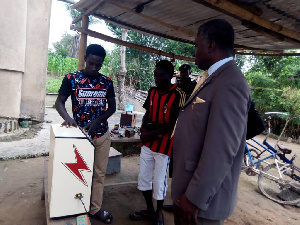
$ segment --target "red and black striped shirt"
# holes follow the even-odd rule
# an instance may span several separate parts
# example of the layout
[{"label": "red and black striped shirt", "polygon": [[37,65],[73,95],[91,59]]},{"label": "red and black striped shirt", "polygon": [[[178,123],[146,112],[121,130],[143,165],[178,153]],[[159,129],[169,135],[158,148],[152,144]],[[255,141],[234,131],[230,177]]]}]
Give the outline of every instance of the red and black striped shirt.
[{"label": "red and black striped shirt", "polygon": [[[147,120],[154,122],[158,122],[161,124],[166,125],[168,124],[174,127],[179,113],[180,108],[184,105],[185,101],[185,94],[175,83],[168,91],[167,93],[161,94],[157,91],[156,87],[150,88],[147,98],[143,106],[147,111],[148,116]],[[161,153],[170,156],[172,151],[173,143],[173,138],[171,138],[172,131],[161,135],[152,141],[146,143],[144,144],[152,150],[152,151]]]}]

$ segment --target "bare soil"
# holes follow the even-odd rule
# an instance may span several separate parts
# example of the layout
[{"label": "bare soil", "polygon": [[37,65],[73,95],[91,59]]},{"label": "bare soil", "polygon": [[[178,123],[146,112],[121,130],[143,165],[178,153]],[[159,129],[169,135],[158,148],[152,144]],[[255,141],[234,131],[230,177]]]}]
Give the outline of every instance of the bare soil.
[{"label": "bare soil", "polygon": [[[41,200],[44,166],[44,161],[45,157],[40,157],[31,159],[0,161],[0,188],[1,192],[0,199],[0,225],[46,225],[46,221],[45,202]],[[240,177],[239,190],[239,194],[237,206],[232,216],[226,220],[225,224],[232,225],[257,225],[261,224],[284,225],[300,225],[300,208],[293,206],[284,206],[271,201],[266,198],[259,192],[257,184],[257,176],[248,176],[243,172]],[[122,158],[121,167],[121,172],[116,174],[107,175],[106,180],[106,187],[104,191],[104,203],[103,208],[113,213],[114,217],[114,224],[124,225],[135,224],[151,224],[147,221],[130,221],[128,216],[131,211],[144,209],[145,205],[142,195],[137,189],[136,184],[139,167],[139,155],[127,156]],[[174,224],[172,214],[165,212],[166,225]],[[284,143],[291,146],[300,153],[299,145],[291,143]],[[166,204],[171,203],[169,188],[165,202]],[[92,224],[101,224],[101,223],[92,219]],[[263,136],[258,137],[263,139]],[[169,185],[171,181],[169,178]]]},{"label": "bare soil", "polygon": [[[47,225],[46,218],[45,201],[41,200],[44,172],[44,161],[46,157],[38,157],[29,159],[0,161],[0,225]],[[258,189],[257,180],[257,176],[248,176],[243,172],[240,177],[238,201],[233,215],[224,222],[228,225],[258,225],[262,224],[271,225],[300,225],[300,208],[293,206],[286,206],[273,202],[262,195]],[[127,225],[131,224],[142,225],[150,225],[150,221],[131,221],[128,216],[131,211],[145,209],[145,205],[142,194],[137,189],[137,179],[139,167],[139,155],[131,155],[122,158],[121,163],[121,172],[106,176],[106,186],[104,190],[104,198],[103,209],[110,211],[114,217],[114,224],[119,225]],[[294,153],[300,155],[300,144],[281,142],[285,145],[292,148]],[[165,211],[165,225],[173,225],[173,214]],[[22,148],[19,141],[14,141],[10,146],[11,149],[16,148]],[[171,204],[170,191],[169,187],[165,204]],[[47,116],[55,115],[55,111],[47,110]],[[91,218],[92,225],[103,224]],[[269,138],[269,142],[274,145],[277,140]],[[257,140],[262,141],[264,137],[263,135],[258,135]],[[61,122],[53,117],[52,122]],[[300,160],[296,163],[299,167]],[[171,179],[168,182],[170,188]],[[47,127],[42,128],[47,130]]]}]

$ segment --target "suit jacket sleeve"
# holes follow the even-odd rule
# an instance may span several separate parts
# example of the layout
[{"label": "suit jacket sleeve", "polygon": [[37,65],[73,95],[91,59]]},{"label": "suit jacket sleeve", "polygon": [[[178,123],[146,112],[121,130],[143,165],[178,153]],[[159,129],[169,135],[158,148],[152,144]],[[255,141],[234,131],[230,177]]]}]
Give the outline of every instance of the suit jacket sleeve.
[{"label": "suit jacket sleeve", "polygon": [[186,190],[185,194],[190,201],[199,208],[203,210],[207,209],[210,201],[217,192],[227,175],[231,173],[231,166],[233,162],[233,158],[237,154],[243,139],[245,138],[245,133],[247,121],[249,94],[249,90],[243,82],[231,82],[227,84],[225,83],[220,89],[216,91],[211,101],[210,111],[208,119],[207,130],[205,136],[204,144],[200,160],[191,180]]}]

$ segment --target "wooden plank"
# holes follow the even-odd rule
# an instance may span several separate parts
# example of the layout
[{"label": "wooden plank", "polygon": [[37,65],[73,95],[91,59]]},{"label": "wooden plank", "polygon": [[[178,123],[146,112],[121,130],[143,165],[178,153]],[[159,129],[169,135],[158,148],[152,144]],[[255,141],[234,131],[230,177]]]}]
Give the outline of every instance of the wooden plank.
[{"label": "wooden plank", "polygon": [[[87,46],[87,34],[82,32],[81,34],[80,41],[79,52],[78,61],[78,65],[77,69],[80,70],[84,69],[85,63],[85,59],[84,59]],[[88,16],[83,15],[82,18],[82,28],[84,29],[88,29],[89,23],[89,21]]]},{"label": "wooden plank", "polygon": [[93,5],[81,15],[72,21],[72,24],[75,24],[81,20],[82,20],[82,15],[87,16],[91,15],[93,12],[97,10],[97,9],[104,0],[100,0]]},{"label": "wooden plank", "polygon": [[44,184],[43,182],[44,189],[42,196],[43,198],[43,193],[44,193],[45,206],[46,210],[46,217],[47,225],[65,225],[67,224],[72,225],[76,225],[76,216],[69,217],[65,218],[57,219],[50,219],[49,205],[48,198],[48,165],[49,161],[48,158],[45,158],[44,165]]},{"label": "wooden plank", "polygon": [[138,134],[133,135],[135,136],[129,138],[127,137],[119,137],[116,135],[111,136],[111,142],[114,143],[139,143],[141,142],[140,137]]},{"label": "wooden plank", "polygon": [[218,10],[220,10],[225,13],[229,15],[242,21],[244,20],[252,22],[261,26],[276,33],[282,34],[286,37],[293,39],[300,44],[300,35],[298,32],[288,29],[287,28],[267,20],[252,13],[247,10],[240,7],[226,0],[221,1],[217,0],[193,0],[193,1]]},{"label": "wooden plank", "polygon": [[136,49],[140,50],[145,51],[159,55],[165,56],[171,58],[194,62],[196,60],[193,58],[180,55],[177,55],[159,50],[152,48],[144,46],[131,43],[114,38],[88,29],[83,29],[83,28],[72,25],[71,24],[70,29],[79,31],[79,32],[87,34],[93,37],[102,39],[102,40],[111,42],[116,44],[123,45],[127,47]]},{"label": "wooden plank", "polygon": [[285,52],[281,53],[256,53],[238,52],[237,50],[236,54],[239,55],[247,55],[262,56],[300,56],[300,53],[283,53]]},{"label": "wooden plank", "polygon": [[183,34],[189,37],[195,37],[197,33],[197,31],[187,29],[179,26],[175,26],[164,22],[160,20],[154,18],[141,13],[137,13],[133,10],[125,7],[119,4],[111,2],[106,2],[114,6],[122,9],[127,12],[131,13],[139,17],[141,17],[149,21],[154,23],[154,26],[157,26],[157,24],[168,28]]}]

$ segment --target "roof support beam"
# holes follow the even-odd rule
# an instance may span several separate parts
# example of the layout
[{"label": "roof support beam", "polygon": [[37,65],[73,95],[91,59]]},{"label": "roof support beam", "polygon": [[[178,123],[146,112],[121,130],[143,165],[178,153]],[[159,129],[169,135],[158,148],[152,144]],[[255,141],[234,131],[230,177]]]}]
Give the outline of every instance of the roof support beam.
[{"label": "roof support beam", "polygon": [[160,25],[178,32],[185,35],[189,37],[195,37],[197,33],[193,30],[187,29],[182,27],[169,24],[154,18],[141,13],[138,13],[133,10],[129,8],[127,8],[119,4],[109,1],[106,2],[106,3],[118,8],[127,12],[135,15]]},{"label": "roof support beam", "polygon": [[295,41],[300,45],[300,35],[299,33],[267,20],[252,13],[245,9],[230,2],[226,0],[193,0],[193,1],[204,5],[210,8],[220,11],[237,19],[241,21],[248,21],[256,24],[269,30],[282,35]]},{"label": "roof support beam", "polygon": [[255,53],[239,52],[238,51],[234,53],[237,55],[247,55],[262,56],[300,56],[300,53]]},{"label": "roof support beam", "polygon": [[183,39],[177,38],[166,34],[160,33],[154,31],[143,29],[145,28],[138,27],[134,25],[119,21],[114,18],[111,18],[95,13],[94,12],[93,16],[106,21],[114,24],[125,28],[128,29],[136,31],[136,32],[145,34],[149,35],[153,35],[159,37],[166,38],[172,40],[190,44],[194,44],[194,41],[190,41]]},{"label": "roof support beam", "polygon": [[[79,48],[79,52],[78,61],[77,69],[80,70],[84,69],[85,65],[85,53],[87,46],[87,34],[83,33],[81,33]],[[89,23],[89,21],[88,16],[83,15],[82,18],[82,28],[80,29],[88,29]]]},{"label": "roof support beam", "polygon": [[106,41],[120,45],[126,46],[127,47],[136,49],[152,53],[159,55],[165,56],[171,58],[188,61],[195,62],[195,60],[194,58],[178,55],[177,55],[159,50],[152,48],[144,46],[131,43],[114,38],[91,30],[82,28],[77,26],[71,25],[70,28],[72,30],[76,30],[80,32],[88,35],[92,37],[98,38],[103,40]]},{"label": "roof support beam", "polygon": [[100,0],[93,5],[80,16],[73,20],[72,23],[72,24],[76,24],[78,22],[82,19],[82,16],[87,16],[92,14],[99,6],[103,1],[104,3],[104,0]]}]

